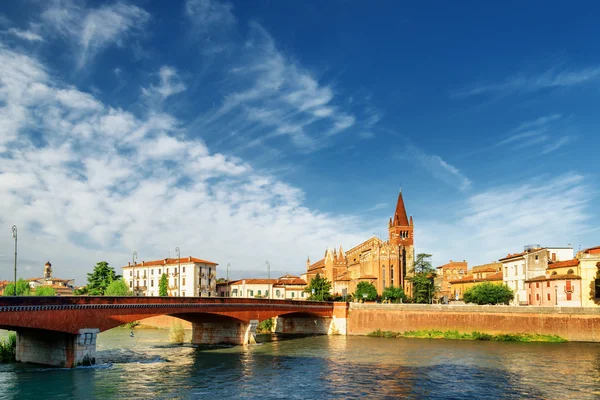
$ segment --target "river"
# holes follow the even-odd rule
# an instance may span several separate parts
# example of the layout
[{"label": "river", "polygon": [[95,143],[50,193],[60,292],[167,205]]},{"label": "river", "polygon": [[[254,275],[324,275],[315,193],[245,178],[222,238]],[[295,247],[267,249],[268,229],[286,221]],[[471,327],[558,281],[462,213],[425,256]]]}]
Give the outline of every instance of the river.
[{"label": "river", "polygon": [[[253,346],[204,348],[187,345],[170,345],[166,330],[136,330],[133,339],[125,329],[114,329],[99,335],[97,347],[100,364],[90,368],[61,369],[19,364],[0,364],[0,398],[15,399],[105,399],[116,398],[139,399],[168,398],[189,399],[212,398],[272,398],[289,399],[360,398],[427,398],[431,399],[488,398],[592,399],[600,397],[600,344],[580,343],[523,343],[355,337],[308,337],[284,340],[279,338]],[[271,339],[262,335],[262,341]]]}]

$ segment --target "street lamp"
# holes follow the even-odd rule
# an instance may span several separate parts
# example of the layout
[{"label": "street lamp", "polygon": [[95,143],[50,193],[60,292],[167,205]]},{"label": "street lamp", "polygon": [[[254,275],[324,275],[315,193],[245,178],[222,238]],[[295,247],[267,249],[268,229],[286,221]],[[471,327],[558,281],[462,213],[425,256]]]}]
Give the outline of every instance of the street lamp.
[{"label": "street lamp", "polygon": [[230,293],[229,292],[230,288],[229,283],[229,277],[230,263],[227,263],[226,273],[227,289],[226,293],[226,297],[230,297]]},{"label": "street lamp", "polygon": [[266,261],[266,265],[268,270],[268,293],[269,303],[271,300],[271,293],[272,289],[270,275],[270,262],[268,261]]},{"label": "street lamp", "polygon": [[135,289],[135,267],[137,260],[138,255],[137,251],[134,251],[132,255],[132,260],[133,264],[131,273],[132,273],[131,283],[133,291],[135,296],[137,296],[137,292]]},{"label": "street lamp", "polygon": [[177,269],[178,275],[178,295],[180,298],[181,294],[181,276],[180,257],[180,250],[178,246],[177,248],[176,246],[175,251],[177,255],[178,263],[178,271]]},{"label": "street lamp", "polygon": [[14,296],[18,295],[17,294],[17,226],[13,224],[12,229],[12,235],[14,239],[15,243],[15,247],[14,266]]}]

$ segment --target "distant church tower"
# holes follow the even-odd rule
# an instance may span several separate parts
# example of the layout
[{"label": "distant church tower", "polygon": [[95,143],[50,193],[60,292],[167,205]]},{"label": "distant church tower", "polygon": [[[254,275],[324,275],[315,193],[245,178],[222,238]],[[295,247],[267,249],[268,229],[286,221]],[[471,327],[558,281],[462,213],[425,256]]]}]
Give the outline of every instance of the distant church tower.
[{"label": "distant church tower", "polygon": [[407,294],[411,295],[412,289],[406,280],[407,274],[411,274],[414,267],[414,228],[412,215],[408,219],[402,195],[402,190],[400,189],[394,215],[389,219],[389,242],[391,246],[398,248],[398,253],[401,260],[402,270],[402,286]]}]

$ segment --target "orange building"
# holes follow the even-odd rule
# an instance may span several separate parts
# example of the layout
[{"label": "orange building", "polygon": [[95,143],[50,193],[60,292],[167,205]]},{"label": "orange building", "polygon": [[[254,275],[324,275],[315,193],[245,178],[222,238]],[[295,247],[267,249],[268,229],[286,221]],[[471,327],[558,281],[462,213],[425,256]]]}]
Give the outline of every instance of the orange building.
[{"label": "orange building", "polygon": [[503,284],[503,275],[502,264],[498,262],[494,262],[473,267],[470,271],[454,280],[449,281],[451,288],[450,298],[455,299],[453,300],[461,299],[467,289],[487,281],[488,282],[496,284]]},{"label": "orange building", "polygon": [[435,286],[439,288],[438,297],[450,296],[452,291],[450,281],[453,281],[467,275],[468,268],[468,264],[464,259],[462,262],[458,262],[450,260],[450,262],[446,264],[437,267],[437,274],[435,278]]},{"label": "orange building", "polygon": [[358,283],[362,281],[370,282],[374,284],[379,294],[383,292],[384,288],[390,286],[403,287],[406,293],[411,293],[411,288],[405,277],[413,271],[414,257],[414,228],[412,216],[408,217],[405,208],[402,193],[400,190],[394,215],[390,218],[388,226],[388,240],[384,241],[374,236],[347,251],[340,246],[339,250],[327,249],[322,259],[312,264],[308,258],[307,263],[307,272],[301,277],[308,282],[318,274],[328,279],[332,284],[332,294],[345,296],[354,292]]}]

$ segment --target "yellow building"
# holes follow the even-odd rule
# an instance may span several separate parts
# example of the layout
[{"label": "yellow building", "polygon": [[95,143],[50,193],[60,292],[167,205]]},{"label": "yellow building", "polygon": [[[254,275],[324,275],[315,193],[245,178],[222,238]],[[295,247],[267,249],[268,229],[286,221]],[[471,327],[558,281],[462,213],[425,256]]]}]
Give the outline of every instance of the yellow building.
[{"label": "yellow building", "polygon": [[451,288],[451,298],[455,300],[462,299],[465,291],[472,287],[485,282],[490,282],[496,284],[503,284],[503,279],[502,264],[498,262],[494,262],[473,267],[466,275],[462,276],[457,279],[449,281]]},{"label": "yellow building", "polygon": [[579,267],[581,279],[582,301],[582,306],[589,307],[600,305],[600,246],[589,248],[582,251],[578,252],[576,257],[579,262]]}]

